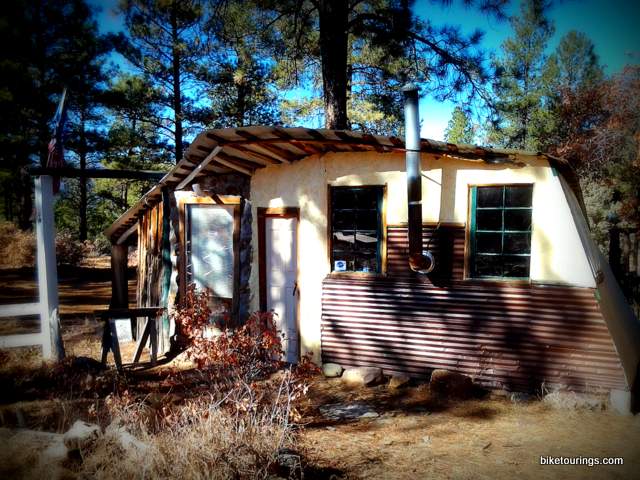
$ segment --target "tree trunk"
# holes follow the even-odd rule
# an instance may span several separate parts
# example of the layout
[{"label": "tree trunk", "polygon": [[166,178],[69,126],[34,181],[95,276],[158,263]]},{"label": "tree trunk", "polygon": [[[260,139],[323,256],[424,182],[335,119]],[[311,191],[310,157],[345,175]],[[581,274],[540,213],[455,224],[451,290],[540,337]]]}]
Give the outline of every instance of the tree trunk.
[{"label": "tree trunk", "polygon": [[29,230],[33,227],[32,218],[31,218],[33,211],[32,188],[32,181],[31,177],[25,168],[20,170],[20,178],[21,188],[19,188],[21,202],[19,216],[19,227],[24,230]]},{"label": "tree trunk", "polygon": [[[79,240],[84,242],[87,238],[87,179],[84,175],[79,178],[80,184],[79,234]],[[80,169],[84,171],[87,166],[87,148],[85,127],[86,129],[84,112],[81,112],[80,133],[80,146],[79,151]]]},{"label": "tree trunk", "polygon": [[336,129],[349,129],[347,114],[347,84],[348,28],[349,2],[342,0],[320,0],[318,4],[320,35],[320,49],[322,65],[323,89],[325,112],[325,128]]},{"label": "tree trunk", "polygon": [[182,144],[183,138],[181,95],[180,61],[179,38],[175,2],[172,7],[171,18],[172,38],[173,42],[172,65],[174,121],[175,127],[175,158],[177,163],[182,159],[183,153],[183,148]]}]

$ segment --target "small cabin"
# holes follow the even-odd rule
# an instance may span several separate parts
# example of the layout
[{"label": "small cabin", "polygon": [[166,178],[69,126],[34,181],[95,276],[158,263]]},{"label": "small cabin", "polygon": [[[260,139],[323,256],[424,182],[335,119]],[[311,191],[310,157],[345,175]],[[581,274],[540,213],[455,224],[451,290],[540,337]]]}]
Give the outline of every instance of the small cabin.
[{"label": "small cabin", "polygon": [[[412,150],[419,160],[419,202],[408,200],[405,140],[359,132],[303,128],[247,127],[203,131],[188,148],[181,162],[106,231],[116,250],[137,241],[139,259],[137,306],[174,306],[190,283],[213,292],[215,309],[212,321],[229,326],[240,325],[251,312],[273,310],[285,339],[286,361],[295,362],[301,355],[312,351],[317,362],[336,362],[346,366],[370,365],[420,378],[439,368],[465,373],[484,386],[515,391],[540,391],[541,387],[591,391],[631,391],[636,387],[640,340],[638,322],[628,310],[610,271],[590,237],[576,175],[566,161],[545,154],[450,144],[424,139]],[[420,270],[409,264],[411,229],[429,264]],[[166,317],[160,326],[166,351],[176,330]],[[410,221],[411,207],[418,208],[418,226]]]}]

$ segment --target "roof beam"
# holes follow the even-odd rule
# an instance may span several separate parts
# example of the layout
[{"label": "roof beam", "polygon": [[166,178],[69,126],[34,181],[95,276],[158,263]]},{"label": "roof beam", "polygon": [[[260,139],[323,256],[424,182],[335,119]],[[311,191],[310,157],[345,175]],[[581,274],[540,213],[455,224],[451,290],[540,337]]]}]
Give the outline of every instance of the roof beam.
[{"label": "roof beam", "polygon": [[155,171],[137,170],[107,169],[81,169],[69,167],[56,168],[48,167],[36,167],[29,169],[29,173],[34,176],[48,175],[56,177],[73,178],[110,178],[121,179],[144,180],[151,180],[160,181],[166,174],[166,172]]},{"label": "roof beam", "polygon": [[129,228],[121,235],[120,236],[116,242],[116,245],[120,245],[124,244],[131,235],[135,232],[137,232],[138,224],[136,221],[130,228]]},{"label": "roof beam", "polygon": [[217,159],[216,157],[216,162],[222,165],[226,166],[230,168],[246,175],[251,176],[253,175],[253,172],[250,170],[240,166],[232,162],[218,157]]},{"label": "roof beam", "polygon": [[178,184],[174,189],[179,190],[183,188],[197,176],[207,165],[213,161],[216,156],[222,149],[222,147],[218,145],[193,169],[189,175]]}]

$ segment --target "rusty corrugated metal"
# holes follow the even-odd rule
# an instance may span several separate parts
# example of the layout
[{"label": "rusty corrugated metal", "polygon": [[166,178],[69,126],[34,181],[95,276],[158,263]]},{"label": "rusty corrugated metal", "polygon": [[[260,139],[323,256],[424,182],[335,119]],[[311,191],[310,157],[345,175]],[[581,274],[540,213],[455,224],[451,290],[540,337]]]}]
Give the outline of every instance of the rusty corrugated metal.
[{"label": "rusty corrugated metal", "polygon": [[[452,233],[452,281],[441,284],[403,274],[408,268],[398,262],[394,275],[392,267],[406,245],[406,229],[401,242],[403,227],[389,227],[388,238],[389,276],[352,279],[328,277],[323,284],[322,339],[323,361],[333,361],[347,365],[377,365],[388,371],[404,372],[417,377],[427,377],[432,369],[445,368],[473,376],[479,384],[516,390],[537,390],[544,384],[550,386],[557,385],[583,391],[626,387],[621,366],[592,289],[555,286],[514,286],[506,283],[462,282],[462,262],[464,229]],[[425,238],[431,234],[432,229],[426,229]],[[441,248],[434,239],[431,246]]]}]

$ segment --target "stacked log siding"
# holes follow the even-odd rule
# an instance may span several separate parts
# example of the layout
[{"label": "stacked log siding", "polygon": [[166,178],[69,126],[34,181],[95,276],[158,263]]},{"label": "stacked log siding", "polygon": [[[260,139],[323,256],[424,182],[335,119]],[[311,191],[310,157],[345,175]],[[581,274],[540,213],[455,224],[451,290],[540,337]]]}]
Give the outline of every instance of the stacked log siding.
[{"label": "stacked log siding", "polygon": [[516,285],[504,282],[463,281],[464,257],[464,228],[442,227],[434,234],[434,226],[427,226],[423,236],[425,242],[441,261],[439,270],[429,277],[418,277],[408,271],[406,256],[407,244],[406,227],[388,227],[388,276],[328,277],[323,282],[322,317],[322,354],[324,362],[336,362],[346,365],[376,365],[389,372],[401,372],[416,377],[428,377],[433,369],[443,368],[471,375],[479,383],[489,387],[535,391],[545,386],[549,388],[560,386],[580,391],[590,391],[626,387],[623,372],[610,336],[592,289],[544,285]]}]

